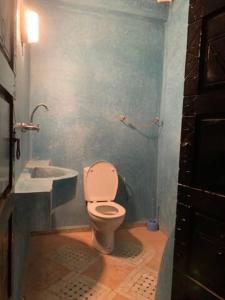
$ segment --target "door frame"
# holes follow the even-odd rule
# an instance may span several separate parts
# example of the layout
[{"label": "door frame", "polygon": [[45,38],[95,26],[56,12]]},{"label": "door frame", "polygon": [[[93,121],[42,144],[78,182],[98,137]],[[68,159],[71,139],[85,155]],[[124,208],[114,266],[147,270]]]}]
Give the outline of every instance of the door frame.
[{"label": "door frame", "polygon": [[11,6],[12,6],[10,11],[12,12],[10,16],[10,26],[11,30],[10,37],[10,56],[9,56],[4,48],[4,47],[0,42],[0,50],[3,54],[9,65],[12,70],[14,70],[14,55],[15,39],[16,23],[14,19],[16,16],[15,17],[16,7],[16,1],[18,0],[8,0],[6,1],[11,1]]}]

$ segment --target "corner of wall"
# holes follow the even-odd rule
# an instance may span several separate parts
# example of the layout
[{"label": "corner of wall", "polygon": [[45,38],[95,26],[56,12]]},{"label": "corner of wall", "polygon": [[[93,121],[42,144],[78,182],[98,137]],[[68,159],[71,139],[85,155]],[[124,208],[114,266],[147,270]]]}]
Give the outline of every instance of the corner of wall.
[{"label": "corner of wall", "polygon": [[164,67],[163,90],[162,95],[160,117],[164,123],[159,140],[158,157],[157,192],[157,198],[160,209],[159,218],[160,228],[167,233],[168,238],[161,263],[156,296],[157,300],[171,300],[172,275],[173,263],[174,235],[177,196],[177,190],[179,163],[179,158],[180,138],[182,114],[184,77],[186,56],[187,33],[188,21],[188,9],[189,1],[185,0],[175,0],[170,7],[168,20],[166,24]]},{"label": "corner of wall", "polygon": [[175,1],[170,5],[168,20],[165,24],[166,28],[165,45],[164,68],[163,88],[161,104],[160,117],[164,122],[164,123],[159,140],[157,186],[157,193],[158,205],[160,208],[160,223],[163,230],[169,234],[174,227],[175,221],[176,205],[177,185],[178,173],[180,136],[182,111],[183,95],[184,76],[186,53],[188,5],[188,1],[184,0],[181,1]]}]

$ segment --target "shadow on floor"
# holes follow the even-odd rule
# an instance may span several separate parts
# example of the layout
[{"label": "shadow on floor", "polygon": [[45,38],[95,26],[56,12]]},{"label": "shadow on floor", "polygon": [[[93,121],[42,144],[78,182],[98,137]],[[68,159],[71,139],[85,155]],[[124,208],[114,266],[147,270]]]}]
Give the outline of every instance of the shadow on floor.
[{"label": "shadow on floor", "polygon": [[142,253],[144,249],[142,242],[136,238],[136,237],[126,230],[127,231],[121,230],[119,231],[117,231],[115,235],[115,248],[112,254],[111,255],[113,256],[120,257],[124,258],[135,257]]},{"label": "shadow on floor", "polygon": [[[98,280],[104,268],[104,262],[101,254],[99,253],[87,243],[67,236],[57,234],[47,235],[33,236],[30,241],[29,246],[29,251],[26,271],[24,292],[25,300],[42,299],[48,300],[54,299],[54,295],[57,297],[73,297],[70,299],[81,299],[84,295],[91,297],[99,291],[96,287]],[[97,261],[98,261],[98,273],[95,280],[91,280],[80,274],[87,268],[87,267]]]}]

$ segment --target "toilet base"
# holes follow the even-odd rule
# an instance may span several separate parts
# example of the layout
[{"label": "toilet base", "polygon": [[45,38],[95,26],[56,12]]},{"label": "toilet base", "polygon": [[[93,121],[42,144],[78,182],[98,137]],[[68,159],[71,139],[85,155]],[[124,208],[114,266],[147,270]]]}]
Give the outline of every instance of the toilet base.
[{"label": "toilet base", "polygon": [[103,233],[94,229],[92,229],[92,244],[95,249],[104,254],[111,254],[114,248],[114,232],[110,233]]}]

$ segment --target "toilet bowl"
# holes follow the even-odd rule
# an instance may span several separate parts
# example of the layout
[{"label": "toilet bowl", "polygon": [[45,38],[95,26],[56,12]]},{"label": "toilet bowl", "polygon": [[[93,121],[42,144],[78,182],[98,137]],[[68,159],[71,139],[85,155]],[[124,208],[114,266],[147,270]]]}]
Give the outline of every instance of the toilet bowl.
[{"label": "toilet bowl", "polygon": [[112,252],[114,248],[114,234],[116,230],[123,222],[126,212],[125,208],[114,202],[118,187],[118,175],[115,167],[110,163],[106,161],[97,161],[89,167],[84,168],[83,176],[84,196],[87,203],[87,210],[89,217],[92,230],[92,242],[94,247],[99,251],[105,254],[108,254]]}]

